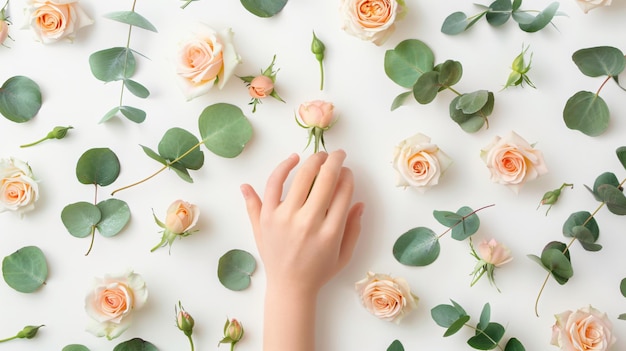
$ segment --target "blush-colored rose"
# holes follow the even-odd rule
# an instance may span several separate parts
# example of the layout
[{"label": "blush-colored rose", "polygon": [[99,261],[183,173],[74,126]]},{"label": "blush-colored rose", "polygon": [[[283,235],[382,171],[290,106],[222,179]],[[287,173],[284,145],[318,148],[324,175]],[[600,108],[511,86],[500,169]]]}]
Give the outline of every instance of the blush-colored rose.
[{"label": "blush-colored rose", "polygon": [[198,24],[192,35],[188,38],[179,43],[176,59],[176,71],[179,83],[185,97],[190,100],[206,93],[215,85],[221,89],[233,74],[236,66],[240,63],[241,59],[235,50],[233,43],[233,33],[231,29],[226,29],[219,32],[204,24]]},{"label": "blush-colored rose", "polygon": [[50,43],[65,39],[72,41],[75,37],[77,30],[85,26],[92,24],[93,20],[89,17],[79,5],[78,0],[27,0],[26,17],[29,25],[34,33],[37,40],[43,43]]},{"label": "blush-colored rose", "polygon": [[489,240],[481,242],[477,248],[478,253],[482,260],[489,264],[499,267],[511,261],[512,259],[511,253],[509,249],[505,246],[494,239]]},{"label": "blush-colored rose", "polygon": [[616,342],[616,338],[612,332],[612,324],[606,314],[590,306],[588,306],[574,311],[566,311],[559,314],[555,315],[556,321],[552,328],[552,333],[551,344],[559,347],[561,351],[606,351]]},{"label": "blush-colored rose", "polygon": [[165,228],[172,233],[177,234],[181,234],[193,228],[196,224],[199,218],[199,210],[197,206],[181,200],[175,200],[168,208],[165,221]]},{"label": "blush-colored rose", "polygon": [[436,145],[432,143],[428,136],[419,133],[404,140],[397,145],[394,150],[393,161],[393,166],[397,174],[397,181],[396,185],[400,187],[412,187],[421,192],[425,191],[431,187],[438,184],[440,178],[452,163],[451,158]]},{"label": "blush-colored rose", "polygon": [[39,190],[38,185],[34,177],[30,166],[26,163],[20,160],[13,158],[0,160],[0,212],[9,211],[14,211],[21,215],[35,208],[35,203],[38,199],[39,195]]},{"label": "blush-colored rose", "polygon": [[383,320],[399,323],[405,315],[417,307],[418,298],[412,292],[406,280],[398,277],[394,278],[386,274],[376,274],[372,272],[368,272],[366,278],[357,282],[355,286],[361,302],[366,309],[375,316]]},{"label": "blush-colored rose", "polygon": [[329,102],[318,100],[308,102],[304,103],[299,106],[298,113],[303,122],[305,127],[315,127],[323,129],[328,129],[332,125],[334,118],[334,105]]},{"label": "blush-colored rose", "polygon": [[576,1],[579,6],[584,12],[584,13],[588,13],[589,11],[599,7],[606,6],[610,6],[612,2],[612,0],[576,0]]},{"label": "blush-colored rose", "polygon": [[145,282],[141,276],[132,271],[128,271],[119,275],[105,275],[104,277],[94,279],[93,286],[85,300],[85,309],[91,320],[86,330],[99,337],[105,336],[109,341],[119,336],[130,326],[132,313],[143,306],[147,300],[148,292]]},{"label": "blush-colored rose", "polygon": [[542,152],[536,149],[515,132],[512,131],[504,137],[496,136],[488,146],[481,150],[481,157],[487,166],[490,172],[492,181],[498,183],[506,185],[517,194],[524,184],[548,172]]},{"label": "blush-colored rose", "polygon": [[340,0],[340,15],[343,20],[342,29],[354,36],[364,40],[370,41],[377,45],[382,45],[395,30],[395,22],[399,15],[403,10],[403,6],[396,0]]},{"label": "blush-colored rose", "polygon": [[1,46],[8,37],[9,29],[9,23],[5,20],[0,20],[0,44]]},{"label": "blush-colored rose", "polygon": [[252,79],[249,86],[249,93],[252,98],[259,99],[264,98],[268,96],[273,92],[274,88],[274,84],[273,80],[269,77],[264,75],[260,75]]}]

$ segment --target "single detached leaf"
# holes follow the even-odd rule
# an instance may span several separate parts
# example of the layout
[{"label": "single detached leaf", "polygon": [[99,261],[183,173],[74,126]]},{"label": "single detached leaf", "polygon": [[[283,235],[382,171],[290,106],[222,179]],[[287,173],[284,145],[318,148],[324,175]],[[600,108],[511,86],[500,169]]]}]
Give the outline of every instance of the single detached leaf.
[{"label": "single detached leaf", "polygon": [[127,341],[123,342],[119,344],[114,347],[113,351],[158,351],[157,347],[151,343],[143,340],[139,338],[134,338]]},{"label": "single detached leaf", "polygon": [[82,238],[89,236],[93,231],[95,227],[101,219],[102,215],[100,209],[96,206],[87,202],[77,202],[64,207],[61,214],[61,219],[64,225],[70,234],[75,237]]},{"label": "single detached leaf", "polygon": [[600,47],[595,47],[577,50],[572,56],[572,59],[582,73],[590,77],[609,76],[617,76],[623,71],[626,65],[626,59],[622,51],[616,48],[607,46],[598,46]]},{"label": "single detached leaf", "polygon": [[493,349],[498,346],[499,341],[501,340],[505,332],[505,328],[501,324],[497,323],[489,323],[485,329],[476,331],[476,335],[470,338],[467,342],[470,346],[478,350],[489,350]]},{"label": "single detached leaf", "polygon": [[253,131],[250,123],[239,107],[234,105],[225,103],[218,103],[209,106],[204,109],[199,118],[199,128],[201,136],[206,147],[212,152],[219,156],[229,158],[233,158],[239,155],[243,150],[247,142],[251,139]]},{"label": "single detached leaf", "polygon": [[90,55],[89,59],[89,63],[92,74],[98,79],[104,82],[110,82],[120,80],[131,77],[135,73],[136,67],[136,63],[133,51],[125,47],[115,47],[99,51],[98,51]]},{"label": "single detached leaf", "polygon": [[67,345],[60,351],[90,351],[86,346],[78,344],[69,344],[71,345]]},{"label": "single detached leaf", "polygon": [[616,187],[608,184],[600,185],[597,190],[600,198],[604,201],[607,207],[611,213],[618,215],[626,215],[626,197],[623,192]]},{"label": "single detached leaf", "polygon": [[406,88],[412,88],[419,78],[423,73],[432,71],[434,67],[434,55],[431,49],[422,41],[415,39],[402,40],[393,50],[386,50],[384,60],[384,70],[388,77],[397,84]]},{"label": "single detached leaf", "polygon": [[281,11],[287,3],[288,0],[240,0],[245,9],[251,13],[259,17],[266,18],[271,17],[275,15]]},{"label": "single detached leaf", "polygon": [[23,76],[15,76],[8,79],[0,88],[0,114],[12,121],[18,123],[27,122],[36,116],[42,105],[42,98],[39,86],[30,78]]},{"label": "single detached leaf", "polygon": [[518,22],[519,28],[526,32],[532,33],[541,30],[551,22],[553,18],[556,14],[559,7],[559,2],[552,2],[542,11],[536,15],[532,21],[528,22],[526,21]]},{"label": "single detached leaf", "polygon": [[25,293],[30,293],[36,291],[39,287],[45,283],[48,275],[48,268],[45,256],[39,248],[35,246],[27,246],[18,250],[12,254],[4,258],[2,262],[2,271],[4,280],[9,286],[17,291]]},{"label": "single detached leaf", "polygon": [[622,146],[616,149],[616,154],[618,158],[618,159],[624,168],[626,169],[626,146]]},{"label": "single detached leaf", "polygon": [[563,111],[563,116],[566,126],[571,129],[578,130],[589,136],[597,136],[603,133],[608,128],[610,115],[608,107],[605,101],[599,96],[594,93],[586,91],[579,91],[571,97],[567,101]]},{"label": "single detached leaf", "polygon": [[403,351],[405,350],[401,342],[397,339],[392,342],[392,343],[387,349],[386,351]]},{"label": "single detached leaf", "polygon": [[517,339],[515,338],[511,338],[506,344],[504,350],[505,351],[525,351],[525,349],[521,342]]},{"label": "single detached leaf", "polygon": [[105,237],[111,237],[117,235],[126,225],[130,219],[131,213],[127,203],[118,199],[112,198],[107,200],[99,202],[97,206],[101,213],[101,218],[96,227],[101,235]]},{"label": "single detached leaf", "polygon": [[437,235],[431,229],[424,227],[416,227],[402,234],[396,241],[393,247],[393,254],[397,261],[405,265],[412,266],[425,266],[430,264],[436,260],[440,252],[440,246]]},{"label": "single detached leaf", "polygon": [[120,171],[120,165],[119,160],[114,152],[108,148],[94,148],[88,150],[82,154],[77,163],[76,170],[76,175],[80,183],[85,184],[96,184],[101,186],[105,186],[109,185],[115,181],[119,175]]},{"label": "single detached leaf", "polygon": [[181,128],[176,127],[166,131],[158,146],[159,155],[171,162],[184,155],[186,155],[176,162],[186,169],[198,170],[204,165],[204,154],[199,147],[200,143],[197,137],[191,133]]},{"label": "single detached leaf", "polygon": [[394,99],[391,106],[390,110],[392,111],[403,105],[406,100],[412,93],[412,91],[408,91],[403,93],[402,93],[397,96]]},{"label": "single detached leaf", "polygon": [[154,32],[157,32],[157,29],[145,18],[139,14],[133,11],[119,11],[110,13],[104,15],[104,17],[123,23],[134,26]]},{"label": "single detached leaf", "polygon": [[250,284],[251,280],[250,278],[256,268],[256,262],[253,256],[244,250],[234,249],[229,251],[219,259],[218,268],[218,277],[223,286],[234,291],[238,291],[246,289]]}]

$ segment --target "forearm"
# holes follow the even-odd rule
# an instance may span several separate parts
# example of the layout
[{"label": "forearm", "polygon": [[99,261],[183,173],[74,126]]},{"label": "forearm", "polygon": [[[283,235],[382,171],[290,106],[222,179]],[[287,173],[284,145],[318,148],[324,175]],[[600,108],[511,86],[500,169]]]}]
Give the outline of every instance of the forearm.
[{"label": "forearm", "polygon": [[264,332],[263,351],[315,351],[315,332],[316,304],[317,294],[311,292],[305,293],[294,292],[292,287],[289,289],[272,288],[268,286],[265,297],[264,324]]}]

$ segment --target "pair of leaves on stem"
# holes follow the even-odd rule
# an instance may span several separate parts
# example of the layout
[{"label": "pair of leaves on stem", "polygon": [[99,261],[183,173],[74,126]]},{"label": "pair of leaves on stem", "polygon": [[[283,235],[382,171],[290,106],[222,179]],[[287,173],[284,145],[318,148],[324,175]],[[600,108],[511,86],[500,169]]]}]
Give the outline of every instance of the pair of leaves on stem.
[{"label": "pair of leaves on stem", "polygon": [[622,90],[626,90],[620,85],[618,77],[624,70],[626,66],[626,59],[622,51],[616,48],[608,46],[600,46],[578,50],[572,55],[572,59],[581,72],[585,75],[591,77],[598,77],[607,76],[601,87],[595,93],[588,91],[580,91],[576,93],[567,100],[563,112],[563,118],[565,123],[568,128],[579,131],[589,136],[597,136],[602,134],[608,129],[610,117],[609,107],[602,97],[599,96],[600,91],[608,80],[612,78]]},{"label": "pair of leaves on stem", "polygon": [[[146,87],[136,81],[131,79],[136,70],[136,61],[134,53],[140,54],[129,48],[130,38],[130,30],[126,47],[115,47],[98,51],[89,56],[89,62],[92,74],[98,79],[106,83],[117,81],[122,81],[122,92],[120,98],[120,104],[109,111],[104,115],[100,122],[105,122],[120,113],[125,117],[136,123],[140,123],[144,121],[146,117],[145,111],[134,107],[122,104],[122,98],[124,90],[126,89],[135,96],[143,99],[148,97],[150,93]],[[133,11],[122,11],[106,14],[105,17],[113,20],[119,22],[147,30],[157,32],[156,28],[144,17]]]},{"label": "pair of leaves on stem", "polygon": [[395,110],[403,104],[408,96],[413,95],[414,99],[421,104],[427,104],[433,101],[439,92],[448,89],[452,91],[457,95],[451,102],[449,106],[449,113],[452,120],[458,124],[465,131],[469,133],[477,132],[488,123],[487,117],[492,113],[495,101],[493,92],[485,90],[479,90],[471,93],[461,94],[451,87],[459,82],[462,76],[463,70],[461,63],[453,60],[448,60],[441,64],[434,65],[434,52],[422,41],[415,39],[408,39],[399,43],[394,49],[386,51],[384,61],[385,72],[390,79],[400,86],[412,89],[397,96],[392,103],[391,110]]},{"label": "pair of leaves on stem", "polygon": [[48,274],[48,268],[45,256],[41,249],[35,246],[26,246],[5,257],[2,262],[2,272],[5,282],[12,288],[17,291],[24,293],[32,293],[41,287],[46,281]]},{"label": "pair of leaves on stem", "polygon": [[29,78],[24,76],[14,76],[5,81],[0,88],[0,113],[9,120],[18,123],[23,123],[28,121],[36,116],[42,105],[42,97],[40,88],[36,82]]},{"label": "pair of leaves on stem", "polygon": [[[153,344],[140,338],[134,338],[118,344],[114,347],[113,351],[158,351],[158,348]],[[64,347],[61,351],[90,351],[90,349],[83,345],[79,344],[71,344]]]},{"label": "pair of leaves on stem", "polygon": [[553,2],[547,6],[544,10],[535,15],[528,13],[537,11],[520,10],[522,0],[496,0],[488,6],[478,5],[483,11],[473,16],[469,17],[463,12],[455,12],[448,16],[444,21],[441,28],[442,33],[450,35],[457,35],[469,29],[479,20],[484,17],[490,25],[496,27],[504,24],[511,18],[518,23],[519,28],[524,31],[530,33],[539,31],[551,23],[552,19],[559,14],[557,11],[559,6],[559,2]]},{"label": "pair of leaves on stem", "polygon": [[[490,303],[486,303],[483,307],[478,324],[474,327],[467,324],[471,318],[459,304],[451,300],[452,305],[444,304],[438,305],[431,309],[431,316],[436,323],[440,326],[447,329],[443,336],[446,337],[456,334],[464,325],[475,330],[475,335],[469,338],[466,342],[473,348],[479,350],[490,350],[495,349],[503,338],[506,330],[502,324],[490,321],[491,315]],[[503,351],[525,351],[525,348],[519,340],[515,338],[510,338],[503,349],[500,347]]]}]

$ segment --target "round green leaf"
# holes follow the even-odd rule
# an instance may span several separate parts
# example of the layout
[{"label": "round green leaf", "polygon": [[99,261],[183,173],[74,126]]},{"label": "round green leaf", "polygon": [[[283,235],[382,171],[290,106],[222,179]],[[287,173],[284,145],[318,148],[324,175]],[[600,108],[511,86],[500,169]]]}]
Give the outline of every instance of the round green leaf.
[{"label": "round green leaf", "polygon": [[393,254],[397,261],[405,265],[412,266],[425,266],[430,264],[436,260],[440,252],[440,246],[437,235],[431,229],[424,227],[416,227],[402,234],[396,241],[393,247]]},{"label": "round green leaf", "polygon": [[127,203],[118,199],[113,198],[99,202],[97,206],[101,213],[101,218],[97,224],[96,227],[101,235],[105,237],[111,237],[116,235],[125,227],[129,220],[131,213]]},{"label": "round green leaf", "polygon": [[566,283],[573,275],[573,269],[569,257],[564,254],[562,250],[554,248],[544,248],[541,255],[541,261],[543,265],[552,275],[557,282],[562,285]]},{"label": "round green leaf", "polygon": [[602,202],[603,199],[598,192],[598,188],[602,185],[610,185],[617,188],[620,183],[615,174],[611,172],[604,172],[596,178],[594,182],[593,189],[589,189],[586,185],[586,188],[590,190],[594,196],[595,200]]},{"label": "round green leaf", "polygon": [[444,87],[450,87],[459,82],[462,76],[463,72],[462,64],[460,62],[452,60],[447,60],[439,66],[439,84]]},{"label": "round green leaf", "polygon": [[287,3],[288,0],[240,0],[245,9],[251,13],[259,17],[266,18],[271,17],[275,15],[281,11]]},{"label": "round green leaf", "polygon": [[77,344],[71,344],[66,346],[61,350],[64,351],[90,351],[88,348],[83,345]]},{"label": "round green leaf", "polygon": [[406,88],[412,88],[419,78],[423,73],[432,71],[434,67],[434,55],[431,49],[422,41],[415,39],[402,40],[393,50],[386,50],[384,60],[384,70],[388,77],[397,84]]},{"label": "round green leaf", "polygon": [[470,93],[462,94],[456,102],[456,109],[462,110],[463,113],[468,114],[472,114],[476,113],[482,109],[488,101],[489,96],[489,92],[486,90],[480,90]]},{"label": "round green leaf", "polygon": [[253,256],[244,250],[234,249],[229,251],[219,259],[218,268],[218,277],[223,286],[234,291],[240,291],[246,289],[250,284],[251,280],[250,278],[256,268],[256,262]]},{"label": "round green leaf", "polygon": [[98,79],[104,82],[110,82],[130,78],[135,73],[136,63],[132,50],[125,47],[115,47],[96,52],[90,55],[89,59],[89,63],[92,74]]},{"label": "round green leaf", "polygon": [[140,98],[147,98],[150,94],[149,90],[141,84],[131,79],[124,79],[124,83],[127,89],[134,95]]},{"label": "round green leaf", "polygon": [[456,212],[458,215],[463,217],[462,223],[453,227],[451,231],[451,237],[459,241],[464,240],[474,234],[478,231],[480,225],[480,221],[478,215],[469,207],[466,206],[462,207]]},{"label": "round green leaf", "polygon": [[185,156],[176,162],[187,169],[198,170],[203,166],[204,160],[204,155],[199,146],[199,139],[191,133],[181,128],[171,128],[165,133],[158,146],[158,151],[160,156],[170,161],[172,161],[187,153]]},{"label": "round green leaf", "polygon": [[434,210],[433,213],[434,218],[441,224],[449,228],[454,226],[456,225],[463,220],[462,216],[454,212],[448,211],[444,211]]},{"label": "round green leaf", "polygon": [[231,104],[223,103],[218,103],[204,108],[199,118],[199,128],[201,136],[206,147],[212,152],[219,156],[229,158],[233,158],[239,155],[243,150],[246,144],[252,138],[252,127],[249,121],[243,113],[238,107]]},{"label": "round green leaf", "polygon": [[97,184],[101,186],[109,185],[115,181],[119,175],[120,169],[120,163],[115,153],[108,148],[93,148],[82,154],[77,163],[76,170],[76,175],[80,183],[85,184]]},{"label": "round green leaf", "polygon": [[435,71],[429,71],[431,72],[426,72],[419,77],[417,81],[413,87],[413,95],[416,100],[421,104],[427,104],[433,101],[437,95],[440,87],[439,82],[439,72]]},{"label": "round green leaf", "polygon": [[77,202],[64,207],[61,214],[61,220],[68,231],[73,237],[83,238],[91,235],[94,228],[101,219],[101,210],[96,206],[87,202]]},{"label": "round green leaf", "polygon": [[127,341],[123,342],[119,344],[114,347],[113,351],[158,351],[158,348],[150,342],[142,340],[141,338],[134,338]]},{"label": "round green leaf", "polygon": [[444,304],[440,304],[431,309],[431,316],[435,323],[440,326],[444,328],[449,328],[456,321],[467,314],[463,311],[458,309],[451,305]]},{"label": "round green leaf", "polygon": [[35,246],[27,246],[18,250],[12,254],[4,258],[2,264],[2,271],[5,282],[11,287],[17,291],[25,293],[30,293],[36,291],[40,286],[44,284],[48,274],[48,269],[45,257],[41,249]]},{"label": "round green leaf", "polygon": [[486,15],[486,19],[489,24],[493,26],[499,26],[507,22],[511,16],[512,10],[512,4],[510,0],[496,0],[490,5],[489,10]]},{"label": "round green leaf", "polygon": [[506,344],[504,351],[525,351],[525,349],[521,342],[516,338],[511,338]]},{"label": "round green leaf", "polygon": [[133,107],[123,105],[125,106],[119,106],[119,112],[128,119],[133,122],[137,123],[141,123],[145,120],[146,116],[146,112],[140,109]]},{"label": "round green leaf", "polygon": [[605,184],[598,187],[598,192],[599,196],[606,204],[609,211],[617,215],[626,215],[626,197],[623,192],[616,187],[608,184]]},{"label": "round green leaf", "polygon": [[594,240],[584,240],[584,242],[591,243],[597,241],[599,234],[599,228],[597,223],[594,217],[589,212],[585,211],[580,211],[571,214],[566,220],[563,225],[562,231],[564,236],[569,237],[576,237],[575,234],[586,235],[579,230],[581,229],[576,229],[576,233],[574,230],[575,227],[584,225],[589,231],[590,236]]},{"label": "round green leaf", "polygon": [[594,93],[586,91],[579,91],[568,99],[564,108],[563,116],[566,126],[571,129],[578,130],[589,136],[597,136],[601,134],[608,128],[610,115],[608,107],[605,101],[599,96]]},{"label": "round green leaf", "polygon": [[578,50],[571,56],[574,62],[583,74],[591,77],[608,76],[616,76],[623,71],[626,65],[626,59],[622,51],[616,48],[607,46],[598,46],[600,47],[595,47]]},{"label": "round green leaf", "polygon": [[17,123],[21,123],[29,121],[37,114],[41,107],[42,103],[42,98],[40,89],[37,83],[25,76],[15,76],[8,79],[0,88],[0,113],[8,119]]},{"label": "round green leaf", "polygon": [[505,332],[505,328],[501,324],[497,323],[489,323],[485,329],[476,331],[476,335],[468,339],[467,343],[472,347],[478,350],[489,350],[493,349],[497,347]]},{"label": "round green leaf", "polygon": [[450,35],[454,35],[459,34],[463,32],[469,27],[470,23],[468,19],[466,14],[462,12],[455,12],[447,16],[442,25],[441,30],[442,33]]}]

